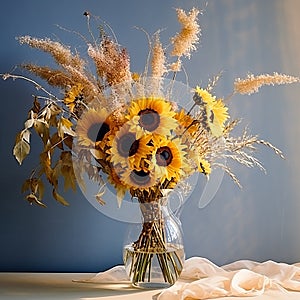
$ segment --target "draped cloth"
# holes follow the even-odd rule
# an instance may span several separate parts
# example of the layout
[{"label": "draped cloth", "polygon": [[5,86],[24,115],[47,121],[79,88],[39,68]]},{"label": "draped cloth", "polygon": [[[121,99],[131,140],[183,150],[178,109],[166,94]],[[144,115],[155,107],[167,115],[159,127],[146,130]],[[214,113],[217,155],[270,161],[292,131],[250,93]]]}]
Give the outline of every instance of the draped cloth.
[{"label": "draped cloth", "polygon": [[[156,300],[177,300],[206,299],[230,296],[235,296],[242,297],[262,295],[267,289],[279,289],[284,292],[291,291],[300,291],[300,264],[293,264],[279,263],[272,261],[268,261],[261,263],[248,260],[242,260],[220,267],[205,258],[197,257],[193,257],[186,260],[179,280],[172,286],[166,289],[162,290]],[[102,282],[125,282],[129,280],[125,271],[124,266],[117,266],[107,271],[99,273],[89,280],[89,282],[101,283]]]}]

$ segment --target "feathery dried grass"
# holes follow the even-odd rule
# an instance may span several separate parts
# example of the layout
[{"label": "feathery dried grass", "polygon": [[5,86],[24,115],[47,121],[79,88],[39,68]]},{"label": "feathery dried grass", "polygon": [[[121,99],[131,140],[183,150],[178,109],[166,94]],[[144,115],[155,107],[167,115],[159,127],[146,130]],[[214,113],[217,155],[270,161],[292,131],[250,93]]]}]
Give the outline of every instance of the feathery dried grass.
[{"label": "feathery dried grass", "polygon": [[128,55],[125,49],[120,50],[114,42],[106,38],[101,44],[99,48],[89,45],[88,50],[89,55],[93,60],[96,66],[98,77],[106,79],[109,85],[114,85],[131,79],[130,64],[130,60]]},{"label": "feathery dried grass", "polygon": [[248,167],[258,167],[265,172],[265,169],[261,163],[258,159],[254,157],[252,153],[256,151],[256,145],[263,145],[273,150],[275,154],[283,158],[284,158],[282,151],[274,146],[269,142],[259,139],[257,135],[250,135],[245,127],[243,134],[239,138],[233,137],[226,137],[226,153],[227,151],[226,157],[236,161],[239,163],[244,165]]},{"label": "feathery dried grass", "polygon": [[18,38],[17,38],[21,45],[22,44],[26,44],[34,48],[50,53],[55,60],[59,65],[68,65],[78,69],[84,69],[85,61],[80,58],[79,55],[73,55],[70,49],[67,47],[58,42],[53,41],[47,38],[48,39],[42,39],[34,38],[30,36],[26,35],[27,36],[22,36]]},{"label": "feathery dried grass", "polygon": [[155,37],[154,43],[152,51],[152,59],[151,63],[152,71],[152,76],[155,77],[161,77],[167,72],[166,63],[166,59],[165,55],[164,50],[161,43],[159,39],[159,34],[157,33]]},{"label": "feathery dried grass", "polygon": [[67,74],[60,70],[51,69],[51,68],[44,66],[40,66],[32,64],[25,64],[27,65],[22,65],[23,68],[27,70],[45,80],[51,85],[53,86],[57,86],[65,88],[68,86],[72,85],[72,80]]},{"label": "feathery dried grass", "polygon": [[192,8],[192,10],[187,13],[181,9],[176,9],[177,15],[178,20],[182,27],[181,30],[175,37],[171,38],[171,41],[173,45],[173,49],[170,55],[179,57],[184,56],[190,57],[190,52],[197,49],[195,45],[199,40],[199,36],[201,33],[200,27],[198,23],[197,17],[200,12],[197,8]]},{"label": "feathery dried grass", "polygon": [[68,71],[73,82],[79,83],[82,84],[83,88],[83,94],[85,98],[86,103],[89,103],[101,94],[101,92],[98,87],[96,82],[94,82],[93,78],[89,78],[86,74],[75,68],[71,66],[64,66],[62,67]]},{"label": "feathery dried grass", "polygon": [[246,79],[243,79],[237,78],[234,83],[234,90],[236,93],[243,94],[247,94],[249,95],[258,92],[259,88],[265,85],[273,85],[288,84],[298,82],[300,81],[300,79],[297,77],[281,74],[275,72],[273,75],[265,74],[254,76],[253,74],[249,74]]},{"label": "feathery dried grass", "polygon": [[170,70],[174,72],[179,72],[181,70],[181,66],[182,64],[180,59],[176,59],[178,60],[170,64]]}]

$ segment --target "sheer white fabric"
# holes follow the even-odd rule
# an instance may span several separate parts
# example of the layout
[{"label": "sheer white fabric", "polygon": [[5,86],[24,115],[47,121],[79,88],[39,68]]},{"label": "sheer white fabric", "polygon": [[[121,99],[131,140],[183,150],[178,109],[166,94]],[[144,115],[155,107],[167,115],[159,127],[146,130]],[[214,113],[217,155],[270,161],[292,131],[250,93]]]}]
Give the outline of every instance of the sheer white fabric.
[{"label": "sheer white fabric", "polygon": [[[267,289],[280,289],[283,291],[300,291],[300,264],[291,265],[272,261],[267,261],[262,263],[246,260],[239,261],[220,267],[211,262],[207,259],[198,257],[193,257],[186,260],[180,279],[171,287],[161,291],[157,299],[160,300],[167,300],[206,299],[230,296],[255,296],[262,295]],[[117,266],[109,270],[101,273],[88,280],[90,282],[120,282],[129,281],[125,271],[124,266]]]}]

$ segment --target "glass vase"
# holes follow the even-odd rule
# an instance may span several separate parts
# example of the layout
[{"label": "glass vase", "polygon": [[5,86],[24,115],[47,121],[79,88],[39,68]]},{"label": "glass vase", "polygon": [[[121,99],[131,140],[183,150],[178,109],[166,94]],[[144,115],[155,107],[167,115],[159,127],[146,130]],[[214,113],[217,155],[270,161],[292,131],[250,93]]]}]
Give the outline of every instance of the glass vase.
[{"label": "glass vase", "polygon": [[138,199],[141,213],[141,224],[130,224],[125,240],[123,254],[123,258],[126,271],[131,281],[133,286],[141,288],[166,288],[174,284],[178,278],[182,270],[185,256],[182,233],[181,223],[179,219],[176,215],[176,211],[172,210],[169,204],[169,191],[164,191],[164,196],[157,199]]}]

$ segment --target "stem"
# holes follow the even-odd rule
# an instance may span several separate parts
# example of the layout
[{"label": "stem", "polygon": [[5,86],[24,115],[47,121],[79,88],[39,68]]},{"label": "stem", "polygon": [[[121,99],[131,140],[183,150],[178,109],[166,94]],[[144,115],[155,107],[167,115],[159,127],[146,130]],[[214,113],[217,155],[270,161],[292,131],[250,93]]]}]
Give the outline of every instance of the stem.
[{"label": "stem", "polygon": [[[161,208],[161,203],[162,199],[158,197],[157,201],[149,201],[148,199],[142,198],[140,201],[143,218],[144,224],[143,222],[142,230],[137,240],[132,244],[133,250],[125,260],[129,259],[131,262],[129,274],[133,283],[139,285],[139,284],[153,281],[154,284],[159,281],[160,283],[170,285],[174,284],[182,269],[182,263],[180,257],[176,252],[177,248],[170,247],[167,241],[164,227],[165,225],[164,214]],[[151,278],[154,274],[153,268],[155,268],[155,277]]]}]

